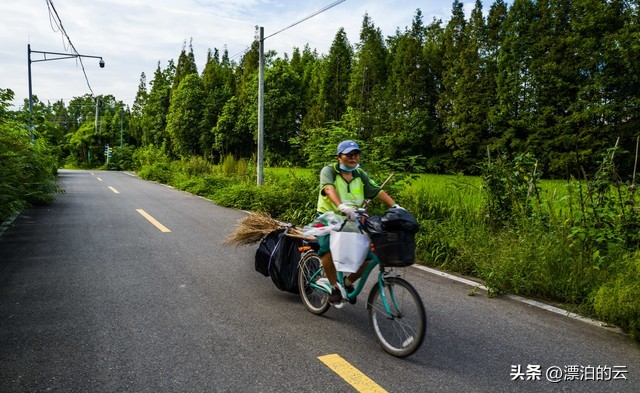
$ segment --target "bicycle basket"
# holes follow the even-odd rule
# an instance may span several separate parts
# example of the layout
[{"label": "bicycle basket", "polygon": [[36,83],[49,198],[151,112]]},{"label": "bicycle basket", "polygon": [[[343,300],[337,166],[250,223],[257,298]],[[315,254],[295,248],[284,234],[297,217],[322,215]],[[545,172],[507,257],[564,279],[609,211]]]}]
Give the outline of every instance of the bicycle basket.
[{"label": "bicycle basket", "polygon": [[371,239],[374,245],[376,254],[382,266],[387,267],[402,267],[412,265],[415,261],[415,233],[403,231],[387,231],[387,232],[371,235]]}]

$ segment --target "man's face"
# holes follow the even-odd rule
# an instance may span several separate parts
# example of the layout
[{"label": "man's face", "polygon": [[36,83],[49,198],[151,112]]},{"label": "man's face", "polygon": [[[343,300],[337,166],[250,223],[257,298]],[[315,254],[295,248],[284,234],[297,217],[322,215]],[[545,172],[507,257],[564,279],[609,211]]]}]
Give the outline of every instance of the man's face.
[{"label": "man's face", "polygon": [[355,150],[345,154],[340,154],[338,157],[340,163],[343,164],[349,168],[354,168],[359,164],[360,156],[360,151]]}]

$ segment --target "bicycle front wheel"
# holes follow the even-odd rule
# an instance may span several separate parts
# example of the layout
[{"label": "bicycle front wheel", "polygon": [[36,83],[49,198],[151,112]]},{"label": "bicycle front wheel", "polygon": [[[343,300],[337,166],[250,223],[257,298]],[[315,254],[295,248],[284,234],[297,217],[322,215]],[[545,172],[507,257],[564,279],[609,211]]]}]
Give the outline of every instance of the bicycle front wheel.
[{"label": "bicycle front wheel", "polygon": [[314,252],[310,252],[303,256],[300,262],[298,273],[298,284],[302,301],[306,308],[311,312],[317,315],[322,314],[328,310],[330,306],[328,299],[328,293],[318,288],[313,287],[311,284],[316,282],[320,278],[325,277],[324,273],[321,269],[322,264],[318,255]]},{"label": "bicycle front wheel", "polygon": [[374,285],[370,293],[367,305],[370,327],[379,345],[387,352],[398,357],[405,357],[415,352],[421,345],[425,336],[427,323],[425,310],[421,298],[413,286],[403,279],[398,277],[391,277],[383,279],[383,293],[379,284]]}]

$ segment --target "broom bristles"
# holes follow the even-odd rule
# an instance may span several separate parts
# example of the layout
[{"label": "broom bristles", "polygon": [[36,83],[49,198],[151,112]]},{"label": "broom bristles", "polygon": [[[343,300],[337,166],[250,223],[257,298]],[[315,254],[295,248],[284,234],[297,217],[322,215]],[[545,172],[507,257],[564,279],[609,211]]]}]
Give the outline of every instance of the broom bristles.
[{"label": "broom bristles", "polygon": [[[274,230],[287,228],[292,225],[290,224],[278,221],[274,219],[267,213],[261,213],[251,213],[244,218],[238,221],[238,224],[233,232],[229,235],[225,241],[225,244],[230,245],[247,245],[256,243],[262,240],[263,237]],[[297,228],[292,227],[289,233],[302,234]]]}]

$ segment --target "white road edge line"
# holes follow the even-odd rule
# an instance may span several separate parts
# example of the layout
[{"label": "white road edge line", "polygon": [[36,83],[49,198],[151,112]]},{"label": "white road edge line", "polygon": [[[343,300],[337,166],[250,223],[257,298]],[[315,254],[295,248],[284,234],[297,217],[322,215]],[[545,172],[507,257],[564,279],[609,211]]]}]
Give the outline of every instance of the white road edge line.
[{"label": "white road edge line", "polygon": [[[578,314],[550,305],[541,302],[515,295],[508,294],[504,297],[517,301],[554,313],[587,323],[588,324],[599,327],[619,333],[624,334],[624,332],[619,328],[597,320],[582,316]],[[487,287],[477,282],[450,274],[435,269],[420,265],[414,264],[414,267],[429,273],[436,275],[458,282],[486,291],[488,291]]]}]

